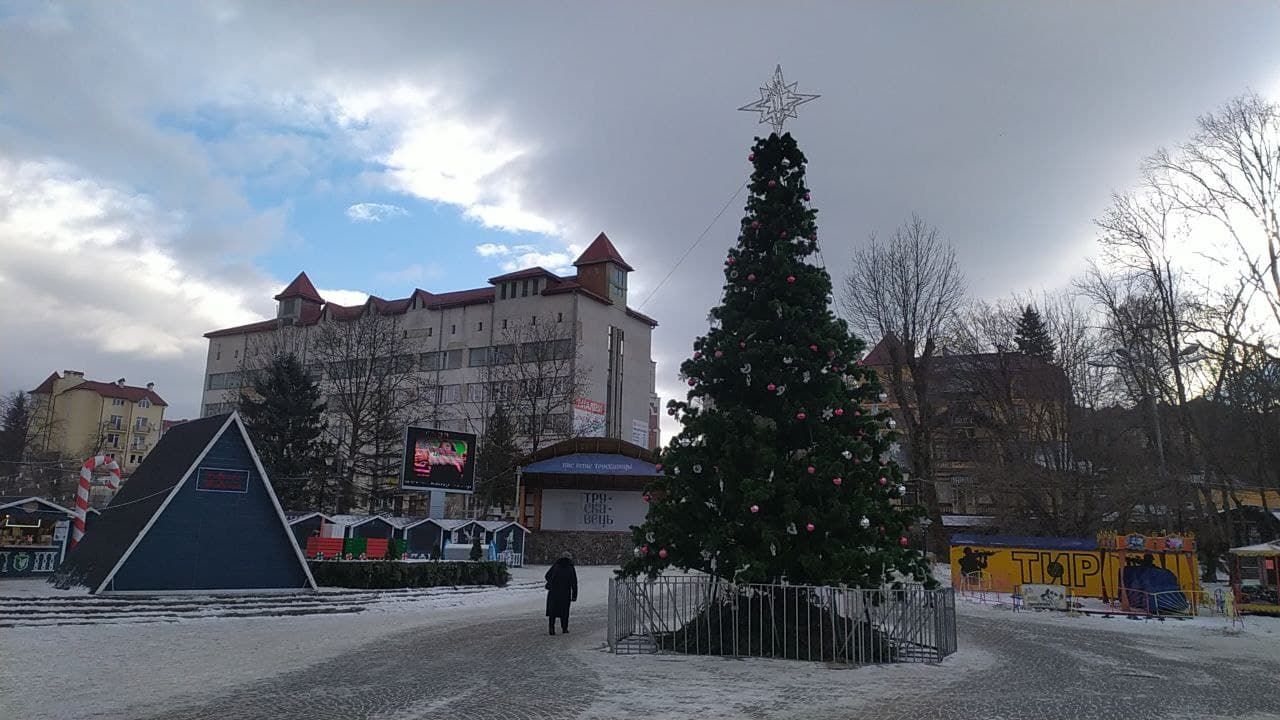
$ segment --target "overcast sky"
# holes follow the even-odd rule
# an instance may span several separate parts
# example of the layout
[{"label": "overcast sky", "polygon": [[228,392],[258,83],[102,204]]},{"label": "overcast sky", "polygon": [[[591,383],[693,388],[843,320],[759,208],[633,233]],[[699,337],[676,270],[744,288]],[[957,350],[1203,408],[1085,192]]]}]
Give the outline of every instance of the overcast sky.
[{"label": "overcast sky", "polygon": [[[1272,2],[753,3],[740,0],[695,3],[487,3],[92,3],[0,2],[0,323],[0,390],[31,389],[52,370],[77,369],[98,380],[155,381],[174,418],[197,414],[208,331],[273,315],[272,294],[305,269],[327,297],[340,301],[478,286],[505,269],[535,264],[562,269],[598,231],[606,231],[633,267],[631,304],[640,304],[744,180],[757,117],[734,109],[754,99],[777,62],[802,91],[823,94],[788,125],[806,152],[826,263],[839,280],[854,246],[920,212],[956,245],[975,293],[987,297],[1064,284],[1093,251],[1092,220],[1105,208],[1110,192],[1133,183],[1142,156],[1187,137],[1197,115],[1249,88],[1280,95],[1280,6]],[[741,197],[643,310],[659,320],[654,349],[663,399],[680,390],[674,374],[719,293],[719,265],[740,218]]]}]

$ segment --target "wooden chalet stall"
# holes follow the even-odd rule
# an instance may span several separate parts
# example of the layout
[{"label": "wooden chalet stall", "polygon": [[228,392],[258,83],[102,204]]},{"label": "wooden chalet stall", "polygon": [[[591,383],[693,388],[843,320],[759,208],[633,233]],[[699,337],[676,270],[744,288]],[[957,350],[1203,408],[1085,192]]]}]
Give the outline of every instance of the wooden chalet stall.
[{"label": "wooden chalet stall", "polygon": [[1238,609],[1244,613],[1280,615],[1280,540],[1229,549],[1234,561],[1231,570],[1231,583]]},{"label": "wooden chalet stall", "polygon": [[311,512],[309,513],[286,513],[286,517],[296,540],[300,548],[305,548],[310,538],[321,536],[324,524],[333,524],[333,520],[328,516],[319,512]]},{"label": "wooden chalet stall", "polygon": [[56,570],[66,553],[73,511],[39,497],[0,496],[0,578],[18,577],[49,574]]},{"label": "wooden chalet stall", "polygon": [[618,565],[632,556],[634,545],[629,528],[642,522],[647,514],[648,506],[644,496],[646,486],[657,476],[656,455],[653,451],[614,438],[573,438],[550,446],[530,455],[520,470],[520,525],[529,529],[524,561],[533,564],[548,564],[569,553],[579,565]]}]

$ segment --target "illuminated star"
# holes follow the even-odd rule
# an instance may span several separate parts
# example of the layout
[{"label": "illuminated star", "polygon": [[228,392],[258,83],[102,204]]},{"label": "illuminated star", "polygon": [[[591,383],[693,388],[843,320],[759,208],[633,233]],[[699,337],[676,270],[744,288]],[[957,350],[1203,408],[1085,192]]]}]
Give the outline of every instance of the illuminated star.
[{"label": "illuminated star", "polygon": [[759,123],[770,123],[775,133],[782,134],[785,119],[797,117],[796,108],[800,105],[818,98],[818,94],[802,94],[795,92],[798,83],[785,83],[780,65],[778,65],[770,81],[760,88],[761,99],[739,108],[740,111],[760,112]]}]

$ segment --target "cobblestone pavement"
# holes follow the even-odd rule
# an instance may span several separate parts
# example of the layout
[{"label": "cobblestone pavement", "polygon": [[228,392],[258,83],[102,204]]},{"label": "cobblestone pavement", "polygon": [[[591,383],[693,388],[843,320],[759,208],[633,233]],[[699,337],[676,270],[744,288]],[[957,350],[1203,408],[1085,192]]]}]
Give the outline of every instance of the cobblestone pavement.
[{"label": "cobblestone pavement", "polygon": [[1280,718],[1280,700],[1272,686],[1280,674],[1280,655],[1267,655],[1265,638],[1225,638],[1204,628],[1171,628],[1163,635],[1121,632],[1080,624],[1044,623],[1031,618],[986,614],[962,615],[960,627],[961,654],[938,666],[904,666],[834,670],[815,664],[649,656],[613,657],[602,652],[604,609],[595,607],[575,616],[572,636],[547,637],[541,616],[411,630],[301,670],[268,677],[211,700],[154,713],[153,720],[366,718],[371,720],[448,717],[483,719],[584,718],[863,718],[870,720],[969,718],[1105,719],[1186,718]]}]

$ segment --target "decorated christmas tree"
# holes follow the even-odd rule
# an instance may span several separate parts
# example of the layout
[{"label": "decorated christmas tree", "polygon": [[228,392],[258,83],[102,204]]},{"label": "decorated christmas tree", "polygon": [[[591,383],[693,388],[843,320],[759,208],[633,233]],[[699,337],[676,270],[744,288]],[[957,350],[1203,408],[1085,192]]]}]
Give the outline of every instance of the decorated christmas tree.
[{"label": "decorated christmas tree", "polygon": [[670,567],[699,570],[732,581],[873,587],[910,579],[932,582],[922,555],[911,547],[910,534],[918,510],[900,505],[905,492],[901,470],[891,459],[895,435],[889,413],[876,406],[885,399],[874,372],[859,365],[865,346],[831,310],[832,283],[826,269],[811,262],[818,249],[815,215],[805,181],[806,159],[789,133],[757,140],[751,153],[750,194],[737,243],[725,261],[722,303],[712,310],[711,329],[695,341],[693,356],[682,363],[681,372],[689,387],[687,400],[669,402],[668,411],[683,427],[661,454],[660,477],[650,486],[648,519],[634,531],[636,554],[622,574],[655,576]]}]

